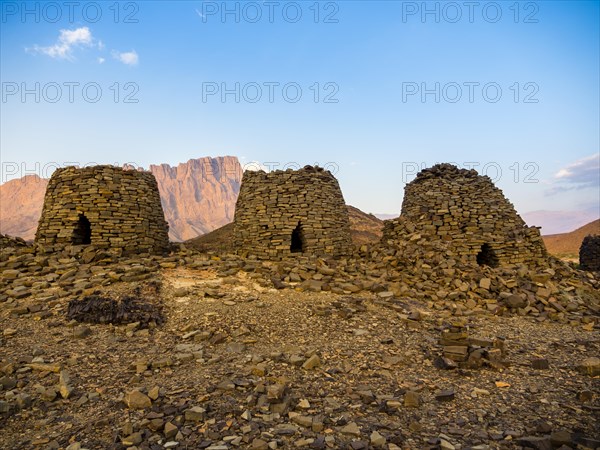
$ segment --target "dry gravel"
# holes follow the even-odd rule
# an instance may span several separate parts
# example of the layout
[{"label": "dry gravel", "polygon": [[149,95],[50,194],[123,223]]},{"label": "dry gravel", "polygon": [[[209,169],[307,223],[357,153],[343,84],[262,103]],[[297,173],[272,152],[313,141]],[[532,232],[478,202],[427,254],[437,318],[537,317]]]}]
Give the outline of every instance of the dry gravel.
[{"label": "dry gravel", "polygon": [[[530,317],[500,317],[490,314],[465,317],[471,337],[505,340],[505,368],[438,370],[432,363],[442,352],[439,340],[442,329],[453,320],[448,311],[430,309],[424,304],[408,299],[384,299],[370,293],[353,296],[271,289],[242,272],[228,278],[219,278],[213,270],[165,269],[152,280],[160,284],[159,297],[151,299],[162,307],[166,321],[162,326],[134,330],[132,326],[71,323],[66,317],[67,297],[43,305],[51,314],[14,314],[13,308],[0,308],[0,375],[5,385],[0,397],[8,411],[0,412],[0,448],[127,448],[128,436],[142,440],[131,448],[340,448],[374,448],[385,440],[384,448],[477,448],[521,448],[528,437],[552,436],[555,448],[563,430],[572,433],[566,448],[593,448],[592,439],[600,440],[600,380],[577,371],[577,365],[587,358],[600,356],[600,332],[595,327],[536,320]],[[33,362],[53,365],[69,374],[70,398],[49,399],[59,382],[59,373],[39,370]],[[123,400],[134,388],[154,397],[158,386],[158,395],[145,410],[131,409]],[[141,283],[118,283],[102,289],[105,294],[115,296],[130,293]],[[533,369],[532,359],[547,358],[548,370]],[[300,366],[314,355],[321,361],[313,369]],[[448,402],[436,399],[440,391],[454,390]],[[419,405],[413,408],[404,404],[417,393]],[[195,406],[203,409],[196,421],[189,412]],[[548,437],[536,448],[553,448]],[[167,437],[166,422],[177,429]]]}]

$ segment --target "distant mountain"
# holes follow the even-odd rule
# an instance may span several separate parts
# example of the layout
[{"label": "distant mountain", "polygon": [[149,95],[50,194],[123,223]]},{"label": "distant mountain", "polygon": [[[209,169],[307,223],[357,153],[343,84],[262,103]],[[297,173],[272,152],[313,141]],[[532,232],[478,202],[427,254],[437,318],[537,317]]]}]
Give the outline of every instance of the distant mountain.
[{"label": "distant mountain", "polygon": [[29,175],[22,178],[9,181],[0,186],[0,233],[11,236],[17,236],[27,240],[33,240],[37,227],[38,221],[41,215],[44,197],[48,181],[35,175]]},{"label": "distant mountain", "polygon": [[583,240],[586,236],[591,234],[600,235],[600,218],[583,226],[571,232],[544,236],[543,237],[547,250],[552,254],[558,256],[570,256],[576,258],[578,257],[579,249]]},{"label": "distant mountain", "polygon": [[380,214],[374,214],[377,218],[383,221],[384,220],[388,220],[397,218],[400,214],[399,213],[395,214],[390,214],[382,213]]},{"label": "distant mountain", "polygon": [[[242,176],[242,167],[236,157],[227,156],[213,158],[207,157],[190,160],[175,167],[164,164],[150,166],[150,170],[156,177],[166,218],[170,225],[169,236],[172,241],[183,241],[211,231],[232,221]],[[37,226],[41,214],[45,192],[48,181],[35,175],[12,180],[0,185],[0,233],[12,236],[18,236],[28,240],[34,239]]]},{"label": "distant mountain", "polygon": [[236,157],[227,156],[223,157],[193,159],[176,167],[172,167],[166,164],[156,165],[151,165],[150,170],[156,178],[161,196],[161,200],[166,219],[170,227],[169,236],[172,241],[184,241],[209,232],[232,221],[234,216],[235,206],[239,191],[242,177],[242,167]]},{"label": "distant mountain", "polygon": [[564,211],[554,211],[542,210],[534,211],[522,214],[522,217],[529,226],[542,226],[541,231],[542,235],[547,235],[563,233],[567,233],[593,221],[600,217],[600,212],[597,208],[596,210]]}]

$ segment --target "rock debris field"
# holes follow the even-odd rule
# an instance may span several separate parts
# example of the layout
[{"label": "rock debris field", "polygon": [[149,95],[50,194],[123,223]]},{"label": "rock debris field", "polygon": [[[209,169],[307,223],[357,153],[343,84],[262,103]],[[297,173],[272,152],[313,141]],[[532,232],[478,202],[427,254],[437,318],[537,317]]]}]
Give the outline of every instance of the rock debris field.
[{"label": "rock debris field", "polygon": [[116,257],[91,247],[42,256],[27,249],[3,251],[0,261],[0,447],[10,449],[296,449],[594,449],[600,447],[600,350],[598,281],[593,274],[573,270],[557,260],[533,273],[483,267],[468,273],[442,266],[408,271],[373,262],[369,258],[330,260],[303,257],[277,262],[262,262],[230,255],[214,256],[181,247],[169,256]]}]

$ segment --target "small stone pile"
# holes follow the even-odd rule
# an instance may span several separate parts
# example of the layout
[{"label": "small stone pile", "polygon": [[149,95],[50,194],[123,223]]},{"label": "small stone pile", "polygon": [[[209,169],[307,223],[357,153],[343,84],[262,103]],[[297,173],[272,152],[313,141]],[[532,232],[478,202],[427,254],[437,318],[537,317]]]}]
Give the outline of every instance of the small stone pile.
[{"label": "small stone pile", "polygon": [[455,321],[442,331],[440,342],[443,348],[443,356],[435,361],[435,365],[439,368],[448,369],[456,368],[457,366],[474,369],[479,368],[485,365],[497,369],[505,368],[502,359],[504,352],[504,341],[499,338],[493,340],[469,337],[468,327],[461,321]]},{"label": "small stone pile", "polygon": [[105,297],[96,293],[90,296],[87,296],[82,299],[75,299],[69,302],[67,310],[67,317],[78,322],[111,324],[136,323],[143,327],[147,327],[150,323],[159,324],[163,323],[164,319],[160,305],[152,301],[141,296],[138,291],[136,296],[126,296],[120,299],[116,299]]},{"label": "small stone pile", "polygon": [[234,226],[234,245],[238,254],[255,256],[260,259],[278,260],[288,256],[298,254],[340,256],[349,254],[353,251],[348,213],[338,182],[330,172],[318,167],[306,166],[302,169],[268,172],[261,171],[246,171],[243,176],[235,213]]},{"label": "small stone pile", "polygon": [[580,247],[579,255],[580,263],[580,267],[582,270],[593,271],[600,271],[600,235],[587,235],[584,239]]},{"label": "small stone pile", "polygon": [[27,245],[26,241],[19,237],[14,237],[2,234],[0,234],[0,249],[5,250],[3,249],[8,248],[23,247]]},{"label": "small stone pile", "polygon": [[43,210],[36,234],[36,244],[49,252],[61,249],[68,245],[93,245],[97,248],[106,249],[121,249],[124,253],[163,252],[168,248],[168,225],[165,220],[156,180],[150,172],[127,170],[112,166],[105,165],[84,168],[68,167],[56,170],[49,181],[45,197]]},{"label": "small stone pile", "polygon": [[385,222],[381,244],[398,248],[398,258],[414,262],[420,261],[433,262],[438,258],[455,260],[460,263],[471,265],[485,265],[491,267],[514,265],[524,263],[530,266],[547,266],[547,253],[538,228],[528,227],[516,212],[513,206],[487,176],[481,176],[474,170],[459,169],[451,164],[439,164],[420,172],[414,180],[406,186],[401,215],[396,219]]}]

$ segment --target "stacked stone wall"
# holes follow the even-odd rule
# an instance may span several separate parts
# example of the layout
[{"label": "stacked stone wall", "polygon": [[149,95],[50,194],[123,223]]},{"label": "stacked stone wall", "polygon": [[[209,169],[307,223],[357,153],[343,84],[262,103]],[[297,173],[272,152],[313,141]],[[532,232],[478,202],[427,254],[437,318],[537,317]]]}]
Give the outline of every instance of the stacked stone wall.
[{"label": "stacked stone wall", "polygon": [[261,259],[279,259],[296,254],[319,255],[336,257],[349,254],[353,251],[350,233],[350,226],[347,209],[338,182],[331,173],[318,167],[307,166],[299,170],[276,171],[268,173],[261,171],[246,171],[243,176],[235,213],[234,226],[234,245],[238,253],[244,255],[253,255]]},{"label": "stacked stone wall", "polygon": [[128,253],[159,252],[168,249],[168,225],[165,220],[156,180],[150,172],[127,170],[107,165],[82,168],[70,167],[57,169],[50,179],[45,196],[44,205],[36,234],[36,244],[49,249],[56,249],[69,245],[92,245],[98,248],[109,249],[119,249]]},{"label": "stacked stone wall", "polygon": [[410,250],[418,254],[402,255],[414,261],[429,251],[435,252],[441,249],[449,256],[463,263],[496,266],[523,264],[538,265],[547,263],[547,252],[538,228],[528,227],[518,214],[513,206],[487,176],[481,176],[474,170],[459,169],[451,164],[440,164],[420,172],[414,180],[406,186],[400,218],[385,222],[382,243],[399,244],[414,243]]},{"label": "stacked stone wall", "polygon": [[600,271],[600,235],[589,235],[584,238],[581,244],[579,253],[580,267],[582,270],[595,271]]}]

